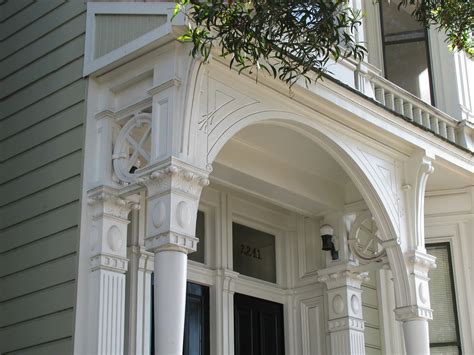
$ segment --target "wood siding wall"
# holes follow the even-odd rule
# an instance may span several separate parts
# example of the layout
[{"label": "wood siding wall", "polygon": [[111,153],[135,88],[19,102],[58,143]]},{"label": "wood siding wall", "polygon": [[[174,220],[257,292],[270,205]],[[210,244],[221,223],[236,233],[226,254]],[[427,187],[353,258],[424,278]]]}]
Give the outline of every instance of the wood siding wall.
[{"label": "wood siding wall", "polygon": [[369,272],[369,282],[364,282],[362,286],[363,292],[362,296],[363,306],[363,315],[365,322],[365,345],[366,355],[382,355],[382,348],[380,328],[379,302],[377,292],[376,272]]},{"label": "wood siding wall", "polygon": [[0,170],[0,354],[72,354],[72,342],[77,272],[76,254],[78,250],[83,133],[86,82],[82,77],[86,9],[84,0],[50,0],[44,1],[22,0],[0,1],[0,79]]}]

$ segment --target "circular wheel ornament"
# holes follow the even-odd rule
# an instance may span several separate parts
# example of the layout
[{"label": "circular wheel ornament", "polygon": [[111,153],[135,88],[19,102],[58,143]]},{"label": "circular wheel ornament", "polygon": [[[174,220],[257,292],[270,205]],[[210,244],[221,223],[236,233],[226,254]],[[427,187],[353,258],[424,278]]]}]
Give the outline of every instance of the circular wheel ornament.
[{"label": "circular wheel ornament", "polygon": [[151,116],[146,113],[141,113],[131,118],[122,128],[116,140],[112,157],[114,170],[117,176],[121,181],[129,183],[135,180],[141,169],[145,168],[150,163],[151,141]]},{"label": "circular wheel ornament", "polygon": [[383,249],[382,241],[379,236],[377,226],[369,211],[359,215],[354,222],[349,233],[349,246],[351,251],[357,259],[364,263],[382,260],[381,259],[387,255],[384,248]]}]

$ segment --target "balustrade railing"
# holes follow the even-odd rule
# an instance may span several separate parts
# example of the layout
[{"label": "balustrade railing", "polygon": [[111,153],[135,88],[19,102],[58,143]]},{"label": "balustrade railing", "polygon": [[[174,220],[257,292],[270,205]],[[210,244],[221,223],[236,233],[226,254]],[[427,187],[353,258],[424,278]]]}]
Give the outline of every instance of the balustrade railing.
[{"label": "balustrade railing", "polygon": [[387,108],[422,126],[428,130],[445,139],[451,142],[460,145],[465,141],[459,139],[458,128],[459,121],[430,105],[424,102],[415,96],[382,77],[375,75],[369,75],[368,78],[373,88],[376,101]]}]

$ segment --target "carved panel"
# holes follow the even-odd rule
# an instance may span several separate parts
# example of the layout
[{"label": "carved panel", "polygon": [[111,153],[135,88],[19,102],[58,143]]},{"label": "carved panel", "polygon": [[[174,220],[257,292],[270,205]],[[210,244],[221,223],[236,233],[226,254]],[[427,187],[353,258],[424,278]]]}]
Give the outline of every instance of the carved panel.
[{"label": "carved panel", "polygon": [[318,297],[316,298],[309,299],[301,301],[301,311],[303,354],[308,355],[321,355],[326,354],[325,348],[324,313],[323,297]]}]

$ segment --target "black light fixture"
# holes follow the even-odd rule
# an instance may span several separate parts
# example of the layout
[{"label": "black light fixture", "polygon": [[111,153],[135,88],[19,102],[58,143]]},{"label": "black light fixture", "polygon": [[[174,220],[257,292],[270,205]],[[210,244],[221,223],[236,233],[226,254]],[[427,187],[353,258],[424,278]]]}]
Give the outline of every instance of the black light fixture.
[{"label": "black light fixture", "polygon": [[320,231],[322,240],[322,250],[326,251],[330,251],[331,253],[332,260],[337,260],[338,258],[338,252],[335,248],[335,246],[332,240],[333,235],[334,231],[332,227],[330,225],[326,224],[320,227]]}]

